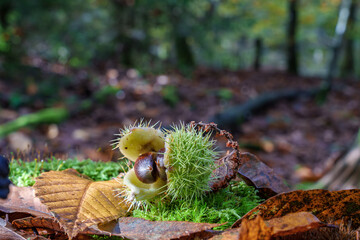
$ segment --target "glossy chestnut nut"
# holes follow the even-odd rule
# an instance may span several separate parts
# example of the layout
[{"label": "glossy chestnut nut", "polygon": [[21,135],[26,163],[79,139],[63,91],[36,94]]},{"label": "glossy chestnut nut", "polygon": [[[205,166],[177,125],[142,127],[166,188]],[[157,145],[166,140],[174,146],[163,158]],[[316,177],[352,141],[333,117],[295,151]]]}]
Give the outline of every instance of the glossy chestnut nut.
[{"label": "glossy chestnut nut", "polygon": [[153,152],[149,152],[139,156],[135,162],[134,169],[136,175],[139,180],[144,183],[149,184],[154,183],[159,177],[159,172],[155,162],[156,160],[157,154]]},{"label": "glossy chestnut nut", "polygon": [[166,181],[167,179],[166,169],[164,165],[164,158],[165,148],[163,148],[158,151],[156,159],[156,165],[158,169],[159,175],[159,177],[162,179],[160,180]]}]

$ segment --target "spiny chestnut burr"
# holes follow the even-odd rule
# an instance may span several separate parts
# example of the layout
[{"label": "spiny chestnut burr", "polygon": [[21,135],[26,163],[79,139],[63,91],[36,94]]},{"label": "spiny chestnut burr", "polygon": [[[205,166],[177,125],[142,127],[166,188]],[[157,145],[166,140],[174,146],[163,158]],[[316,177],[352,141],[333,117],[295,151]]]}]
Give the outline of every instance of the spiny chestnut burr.
[{"label": "spiny chestnut burr", "polygon": [[211,134],[201,129],[196,129],[191,125],[180,124],[179,126],[174,125],[171,129],[162,131],[149,126],[149,124],[140,123],[138,126],[134,125],[121,131],[120,138],[117,139],[116,145],[124,156],[130,160],[135,162],[134,168],[130,170],[125,174],[123,182],[128,188],[127,196],[130,201],[135,201],[149,200],[157,195],[166,193],[167,196],[173,199],[181,199],[187,201],[191,201],[201,198],[210,190],[209,183],[212,179],[212,174],[216,167],[213,161],[217,158],[218,153],[215,149],[215,140],[212,139]]}]

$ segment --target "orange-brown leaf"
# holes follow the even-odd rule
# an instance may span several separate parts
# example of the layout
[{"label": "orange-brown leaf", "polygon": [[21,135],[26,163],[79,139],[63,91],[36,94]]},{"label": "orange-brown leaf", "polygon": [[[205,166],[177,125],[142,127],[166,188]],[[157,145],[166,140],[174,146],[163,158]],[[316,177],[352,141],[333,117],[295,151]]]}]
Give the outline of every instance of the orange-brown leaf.
[{"label": "orange-brown leaf", "polygon": [[277,237],[288,236],[292,235],[306,232],[310,230],[325,229],[322,227],[328,227],[333,228],[334,226],[323,223],[317,218],[313,214],[306,212],[299,212],[297,213],[291,213],[282,217],[272,219],[265,221],[258,215],[255,219],[244,219],[239,228],[231,229],[225,231],[220,235],[214,236],[211,240],[236,240],[240,239],[243,240],[247,240],[272,239]]},{"label": "orange-brown leaf", "polygon": [[223,232],[219,235],[213,236],[215,237],[210,238],[210,240],[267,240],[271,239],[272,233],[272,227],[269,227],[260,216],[259,216],[254,219],[249,220],[247,219],[242,222],[241,227],[234,229],[229,229]]},{"label": "orange-brown leaf", "polygon": [[37,228],[41,228],[56,231],[63,231],[60,226],[56,221],[54,218],[35,217],[27,217],[25,218],[17,219],[12,222],[12,225],[19,229],[25,229],[30,228],[28,229]]},{"label": "orange-brown leaf", "polygon": [[297,233],[304,232],[309,230],[318,228],[328,226],[328,225],[320,221],[317,217],[312,214],[308,212],[299,212],[297,213],[291,213],[282,217],[278,218],[274,218],[267,221],[266,222],[268,226],[273,228],[272,237],[291,235]]},{"label": "orange-brown leaf", "polygon": [[253,220],[247,220],[242,222],[240,229],[240,240],[250,240],[248,239],[257,240],[268,240],[271,238],[272,234],[272,227],[268,227],[264,221],[260,216],[258,216]]},{"label": "orange-brown leaf", "polygon": [[126,215],[128,208],[120,197],[115,196],[115,190],[124,188],[119,182],[115,180],[95,182],[80,174],[76,171],[72,169],[61,171],[53,171],[42,173],[36,180],[34,187],[36,196],[44,203],[55,216],[70,238],[72,238],[85,228],[96,224],[110,221]]},{"label": "orange-brown leaf", "polygon": [[327,222],[329,221],[334,222],[343,220],[347,221],[351,220],[353,229],[360,226],[360,189],[353,189],[351,190],[332,191],[324,190],[310,190],[306,191],[300,190],[290,192],[277,195],[267,200],[249,212],[234,224],[233,227],[238,227],[244,219],[252,219],[259,215],[266,220],[284,216],[290,213],[303,212],[310,212],[320,219],[322,221]]}]

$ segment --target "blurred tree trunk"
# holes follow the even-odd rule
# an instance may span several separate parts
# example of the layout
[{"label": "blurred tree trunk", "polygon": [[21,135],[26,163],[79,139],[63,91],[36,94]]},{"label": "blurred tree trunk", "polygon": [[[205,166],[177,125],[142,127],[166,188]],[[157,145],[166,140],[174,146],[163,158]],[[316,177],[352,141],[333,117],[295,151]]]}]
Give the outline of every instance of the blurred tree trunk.
[{"label": "blurred tree trunk", "polygon": [[[10,26],[9,17],[14,8],[15,3],[10,0],[0,0],[0,33],[5,32],[7,36],[7,40],[5,42],[5,46],[0,52],[0,57],[2,61],[2,73],[8,78],[15,80],[14,77],[18,74],[19,70],[18,68],[21,64],[20,59],[23,53],[23,50],[21,42],[24,37],[23,32],[21,32],[20,27],[14,28],[18,31],[9,31]],[[21,40],[14,41],[14,36]]]},{"label": "blurred tree trunk", "polygon": [[185,2],[179,6],[174,3],[168,3],[168,11],[170,14],[170,19],[172,26],[172,31],[174,42],[174,48],[177,66],[181,72],[185,74],[189,73],[195,66],[195,62],[192,50],[189,41],[189,31],[188,27],[184,21],[186,13],[186,6]]},{"label": "blurred tree trunk", "polygon": [[263,42],[261,38],[259,37],[255,39],[255,53],[254,62],[253,66],[255,71],[259,71],[261,67],[261,63],[263,48]]},{"label": "blurred tree trunk", "polygon": [[175,37],[175,48],[177,60],[177,64],[181,70],[185,70],[194,68],[195,63],[192,51],[190,46],[188,42],[188,38],[180,33],[177,33]]},{"label": "blurred tree trunk", "polygon": [[287,71],[290,73],[298,75],[298,57],[296,39],[296,35],[298,23],[298,0],[289,0],[288,11],[289,15],[289,19],[287,33]]},{"label": "blurred tree trunk", "polygon": [[352,1],[350,8],[349,14],[348,25],[348,29],[345,38],[345,51],[344,62],[342,68],[341,75],[344,76],[353,76],[355,73],[355,58],[354,54],[355,50],[355,43],[353,34],[356,17],[357,3],[356,1]]},{"label": "blurred tree trunk", "polygon": [[0,19],[1,29],[3,30],[7,29],[8,25],[8,16],[11,10],[11,2],[5,0],[0,2]]},{"label": "blurred tree trunk", "polygon": [[117,27],[117,33],[115,38],[116,44],[119,46],[114,54],[115,54],[115,60],[120,62],[124,65],[129,67],[133,65],[133,59],[132,59],[134,44],[132,40],[129,35],[129,33],[133,27],[134,23],[134,15],[133,5],[129,5],[126,1],[116,0],[112,0],[112,4],[114,5],[114,16]]},{"label": "blurred tree trunk", "polygon": [[338,19],[335,30],[335,35],[333,40],[332,51],[332,56],[328,68],[327,74],[324,80],[322,85],[322,89],[318,96],[318,101],[323,102],[326,98],[332,87],[333,83],[333,79],[335,76],[337,69],[338,61],[341,48],[343,41],[344,35],[347,28],[350,11],[352,0],[342,0],[340,6]]}]

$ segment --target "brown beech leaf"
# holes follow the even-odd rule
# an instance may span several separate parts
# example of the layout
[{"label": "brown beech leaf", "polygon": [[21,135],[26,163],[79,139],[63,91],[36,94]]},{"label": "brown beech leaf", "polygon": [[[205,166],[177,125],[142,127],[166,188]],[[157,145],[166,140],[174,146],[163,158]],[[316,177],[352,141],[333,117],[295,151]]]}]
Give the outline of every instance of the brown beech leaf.
[{"label": "brown beech leaf", "polygon": [[36,180],[34,187],[36,196],[48,207],[70,238],[74,237],[85,228],[99,223],[108,222],[126,215],[128,208],[120,197],[115,196],[115,190],[122,190],[124,186],[115,180],[95,182],[85,176],[80,174],[75,169],[69,169],[62,171],[53,171],[42,173]]},{"label": "brown beech leaf", "polygon": [[177,239],[193,239],[196,237],[200,239],[208,238],[213,235],[213,233],[206,231],[223,224],[198,223],[179,221],[151,221],[139,218],[129,217],[123,217],[118,220],[118,222],[110,226],[103,226],[99,227],[95,226],[87,229],[89,231],[85,231],[82,233],[120,236],[126,238],[137,240],[138,239],[156,240]]},{"label": "brown beech leaf", "polygon": [[11,222],[16,219],[31,216],[50,217],[51,215],[46,206],[40,202],[41,201],[37,198],[35,196],[34,190],[30,187],[17,187],[11,184],[10,188],[10,192],[6,200],[0,199],[0,213],[4,213],[8,214],[9,221]]},{"label": "brown beech leaf", "polygon": [[265,221],[268,226],[273,228],[272,237],[285,236],[299,233],[322,227],[329,227],[329,225],[320,221],[317,217],[312,214],[308,212],[299,212],[295,213],[291,213],[279,218],[273,218],[267,221]]},{"label": "brown beech leaf", "polygon": [[306,190],[308,191],[299,190],[280,194],[270,198],[263,203],[259,205],[233,224],[233,228],[240,226],[241,222],[247,219],[252,219],[259,215],[264,219],[267,220],[284,216],[290,213],[303,212],[310,212],[322,221],[325,222],[332,222],[337,223],[341,221],[351,221],[351,226],[354,230],[360,226],[360,189],[353,189],[351,190],[332,191],[324,190]]},{"label": "brown beech leaf", "polygon": [[240,154],[240,159],[241,163],[238,169],[238,172],[240,176],[247,184],[255,187],[259,191],[259,195],[264,198],[268,198],[277,194],[289,191],[290,189],[284,184],[284,180],[274,173],[273,169],[269,167],[257,158],[255,155],[246,152]]},{"label": "brown beech leaf", "polygon": [[334,226],[321,222],[318,218],[312,214],[308,212],[299,212],[297,213],[291,213],[279,218],[275,218],[265,221],[258,215],[255,219],[244,219],[244,220],[239,228],[231,229],[225,231],[220,235],[215,236],[210,240],[217,240],[228,239],[226,240],[239,239],[245,240],[252,239],[272,239],[277,237],[288,236],[305,232],[311,230],[327,227],[333,228]]}]

